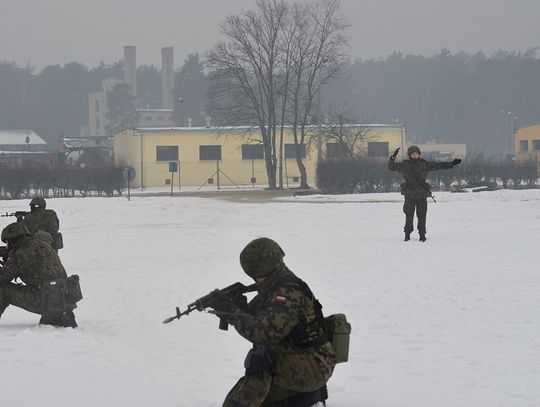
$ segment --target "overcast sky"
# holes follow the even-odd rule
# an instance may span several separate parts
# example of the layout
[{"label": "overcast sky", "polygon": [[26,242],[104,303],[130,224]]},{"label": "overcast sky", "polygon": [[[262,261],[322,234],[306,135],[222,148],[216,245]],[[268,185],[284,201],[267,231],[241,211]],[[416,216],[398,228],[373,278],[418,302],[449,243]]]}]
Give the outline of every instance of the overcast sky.
[{"label": "overcast sky", "polygon": [[[164,46],[173,46],[175,50],[175,65],[180,66],[188,53],[197,52],[203,54],[210,49],[220,35],[219,23],[228,15],[236,13],[253,5],[255,0],[156,0],[148,1],[126,0],[0,0],[0,60],[14,61],[23,66],[29,63],[39,68],[49,64],[63,64],[73,61],[81,62],[91,67],[98,65],[100,61],[111,63],[121,59],[124,45],[135,45],[137,49],[137,63],[160,66],[160,49]],[[342,0],[342,10],[351,25],[348,31],[352,57],[370,58],[386,56],[395,51],[431,56],[442,48],[472,52],[482,50],[488,54],[498,49],[525,51],[529,47],[540,45],[540,0]]]}]

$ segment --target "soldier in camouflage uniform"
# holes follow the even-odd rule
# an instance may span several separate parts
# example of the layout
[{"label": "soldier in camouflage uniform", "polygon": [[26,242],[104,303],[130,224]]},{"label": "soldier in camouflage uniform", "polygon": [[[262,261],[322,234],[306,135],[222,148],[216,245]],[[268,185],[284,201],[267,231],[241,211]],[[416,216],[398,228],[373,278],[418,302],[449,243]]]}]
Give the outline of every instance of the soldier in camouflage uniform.
[{"label": "soldier in camouflage uniform", "polygon": [[46,209],[46,202],[44,198],[40,197],[36,197],[31,200],[30,205],[31,210],[24,218],[23,223],[28,229],[32,236],[50,243],[53,248],[58,249],[60,248],[58,242],[59,221],[56,212],[50,209]]},{"label": "soldier in camouflage uniform", "polygon": [[401,193],[405,196],[405,200],[403,208],[406,218],[404,229],[405,235],[405,241],[409,241],[411,232],[414,230],[413,224],[414,214],[416,209],[418,221],[418,229],[420,241],[425,242],[426,237],[427,198],[432,196],[429,184],[425,181],[429,171],[434,171],[444,169],[450,169],[461,163],[461,159],[455,159],[450,162],[441,162],[427,161],[419,157],[421,153],[419,147],[413,145],[408,148],[407,153],[409,158],[397,163],[395,159],[400,149],[396,149],[390,158],[388,164],[389,170],[400,172],[405,180],[401,185]]},{"label": "soldier in camouflage uniform", "polygon": [[[20,223],[12,223],[2,230],[1,239],[6,244],[9,252],[8,258],[0,271],[0,317],[10,304],[43,316],[40,322],[57,326],[65,326],[76,327],[75,317],[70,307],[61,315],[42,315],[42,290],[42,285],[47,282],[58,279],[67,279],[67,274],[57,254],[48,244],[41,240],[32,238],[26,227]],[[12,283],[18,277],[23,284]]]},{"label": "soldier in camouflage uniform", "polygon": [[332,346],[323,332],[320,305],[306,284],[292,273],[283,262],[284,252],[276,242],[267,238],[259,238],[249,243],[242,251],[240,257],[241,266],[247,274],[255,280],[258,286],[258,295],[247,305],[247,309],[233,309],[232,314],[228,314],[228,320],[243,337],[254,344],[245,361],[246,372],[229,393],[223,405],[225,407],[246,407],[265,406],[298,394],[312,392],[324,387],[333,372],[336,361]]}]

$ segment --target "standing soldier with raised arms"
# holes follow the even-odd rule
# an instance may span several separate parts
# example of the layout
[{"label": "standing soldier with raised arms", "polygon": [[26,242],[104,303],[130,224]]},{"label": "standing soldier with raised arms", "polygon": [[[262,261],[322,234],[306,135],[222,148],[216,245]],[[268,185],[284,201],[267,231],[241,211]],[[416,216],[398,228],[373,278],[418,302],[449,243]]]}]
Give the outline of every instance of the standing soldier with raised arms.
[{"label": "standing soldier with raised arms", "polygon": [[428,172],[444,169],[450,169],[461,163],[462,160],[457,158],[450,162],[443,162],[427,161],[420,158],[421,152],[418,146],[412,145],[407,149],[408,159],[396,163],[395,159],[400,149],[396,149],[389,159],[388,166],[389,170],[400,172],[406,182],[401,184],[401,193],[405,198],[403,209],[406,219],[404,228],[405,236],[404,240],[409,242],[411,233],[414,229],[413,223],[415,210],[417,215],[418,221],[417,227],[420,241],[426,242],[426,234],[427,197],[432,197],[430,186],[426,181]]}]

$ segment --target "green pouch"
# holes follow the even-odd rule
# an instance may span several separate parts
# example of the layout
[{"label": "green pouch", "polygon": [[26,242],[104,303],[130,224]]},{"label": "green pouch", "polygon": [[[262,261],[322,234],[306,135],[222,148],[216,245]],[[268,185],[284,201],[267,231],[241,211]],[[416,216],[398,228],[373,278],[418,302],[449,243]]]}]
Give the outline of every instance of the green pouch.
[{"label": "green pouch", "polygon": [[83,297],[79,281],[79,275],[72,275],[67,278],[66,283],[66,302],[74,304],[80,301]]},{"label": "green pouch", "polygon": [[66,309],[66,300],[65,296],[66,288],[66,279],[57,279],[43,283],[41,287],[41,315],[47,318],[55,318],[60,316]]},{"label": "green pouch", "polygon": [[63,248],[64,247],[63,242],[63,238],[61,233],[56,233],[53,237],[53,247],[57,250],[59,250]]},{"label": "green pouch", "polygon": [[351,325],[347,320],[345,314],[332,314],[324,319],[324,327],[325,333],[332,344],[337,359],[337,363],[347,362],[349,354],[349,343],[351,331]]},{"label": "green pouch", "polygon": [[405,183],[401,183],[400,186],[400,191],[401,195],[405,195],[407,190],[407,184]]}]

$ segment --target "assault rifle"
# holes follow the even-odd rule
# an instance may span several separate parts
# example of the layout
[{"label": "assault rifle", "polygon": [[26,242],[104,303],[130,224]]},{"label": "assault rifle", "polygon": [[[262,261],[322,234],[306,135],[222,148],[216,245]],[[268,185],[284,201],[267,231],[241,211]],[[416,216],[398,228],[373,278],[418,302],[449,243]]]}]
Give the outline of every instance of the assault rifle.
[{"label": "assault rifle", "polygon": [[[257,285],[253,284],[249,286],[246,286],[239,282],[222,289],[215,289],[208,294],[196,300],[189,305],[185,311],[181,312],[179,307],[176,307],[176,315],[168,318],[162,322],[165,324],[169,323],[176,319],[180,319],[182,315],[187,315],[195,310],[202,311],[208,308],[212,308],[214,309],[223,307],[225,305],[235,305],[240,306],[245,305],[247,301],[243,293],[250,292],[257,290]],[[219,329],[228,330],[228,325],[226,318],[218,315],[220,320]]]},{"label": "assault rifle", "polygon": [[2,217],[16,217],[17,221],[18,222],[22,222],[24,218],[29,212],[27,211],[15,211],[17,212],[10,213],[6,212],[5,214],[0,215]]}]

